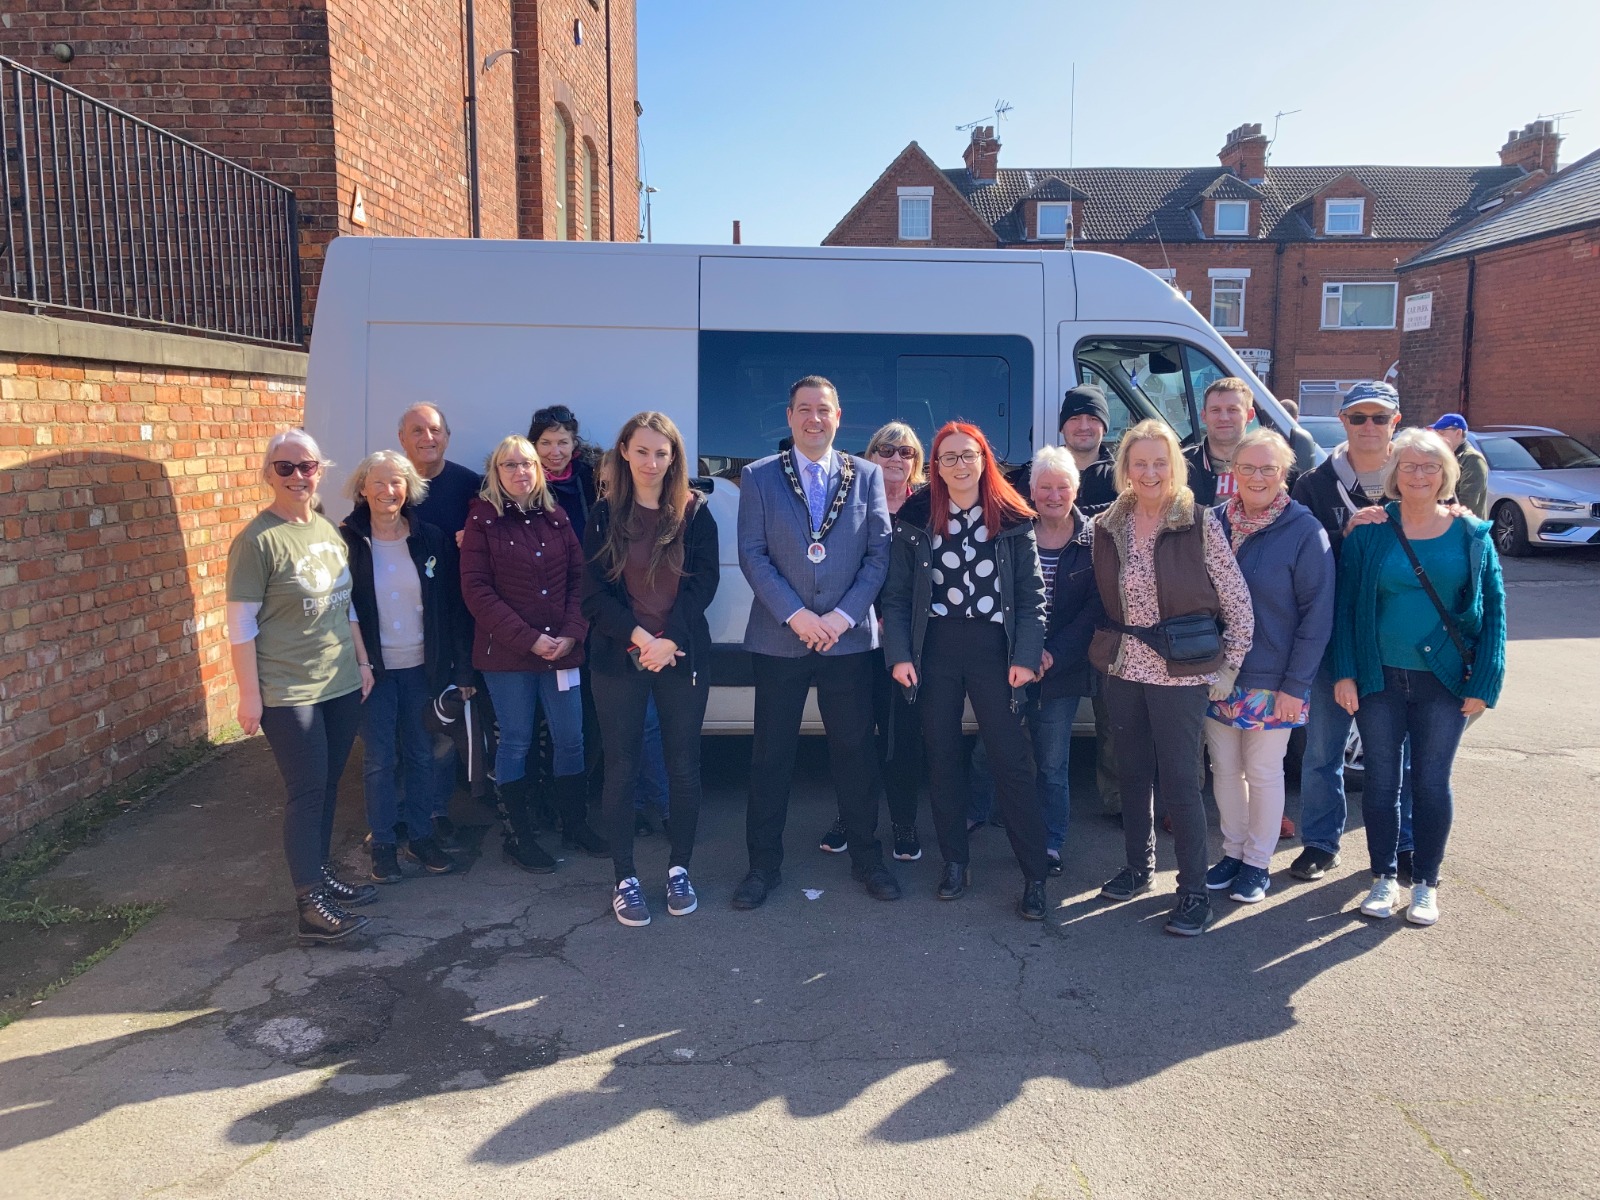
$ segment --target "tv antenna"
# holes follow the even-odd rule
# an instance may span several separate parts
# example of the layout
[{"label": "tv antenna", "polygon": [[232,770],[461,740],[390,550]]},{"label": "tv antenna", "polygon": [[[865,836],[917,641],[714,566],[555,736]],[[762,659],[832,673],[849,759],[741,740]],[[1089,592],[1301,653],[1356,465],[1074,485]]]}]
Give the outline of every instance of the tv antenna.
[{"label": "tv antenna", "polygon": [[1582,109],[1575,109],[1552,113],[1538,114],[1537,119],[1552,119],[1555,123],[1555,132],[1559,135],[1561,131],[1561,122],[1565,118],[1583,111]]},{"label": "tv antenna", "polygon": [[968,132],[987,123],[997,123],[1005,119],[1007,114],[1015,109],[1009,102],[997,99],[994,103],[992,115],[984,117],[956,127],[957,132]]},{"label": "tv antenna", "polygon": [[1283,118],[1290,115],[1294,115],[1304,110],[1297,109],[1284,111],[1282,110],[1275,114],[1273,133],[1268,148],[1268,159],[1270,159],[1271,150],[1275,146],[1278,136],[1279,127]]}]

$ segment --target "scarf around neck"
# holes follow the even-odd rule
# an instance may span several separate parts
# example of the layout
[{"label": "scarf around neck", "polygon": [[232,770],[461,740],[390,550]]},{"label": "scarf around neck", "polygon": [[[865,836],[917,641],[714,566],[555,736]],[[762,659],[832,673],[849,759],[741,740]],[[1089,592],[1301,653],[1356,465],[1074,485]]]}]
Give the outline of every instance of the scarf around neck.
[{"label": "scarf around neck", "polygon": [[1263,512],[1254,517],[1248,516],[1238,495],[1232,497],[1227,501],[1226,514],[1229,525],[1231,548],[1236,554],[1245,539],[1270,525],[1287,509],[1291,498],[1281,490]]}]

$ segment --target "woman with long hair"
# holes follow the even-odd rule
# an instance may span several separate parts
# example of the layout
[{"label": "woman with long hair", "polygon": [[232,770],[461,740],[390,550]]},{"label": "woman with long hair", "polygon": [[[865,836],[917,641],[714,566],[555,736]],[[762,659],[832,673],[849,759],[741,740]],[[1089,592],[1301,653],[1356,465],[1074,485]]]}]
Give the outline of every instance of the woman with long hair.
[{"label": "woman with long hair", "polygon": [[483,674],[500,728],[495,768],[507,857],[525,870],[544,873],[555,870],[555,862],[534,840],[527,758],[541,711],[551,733],[554,807],[560,812],[568,840],[596,856],[609,854],[609,847],[587,826],[582,710],[577,677],[588,627],[581,613],[583,554],[571,522],[547,488],[538,456],[529,440],[512,434],[489,455],[482,492],[470,507],[461,547],[461,585],[464,602],[476,622],[472,665]]},{"label": "woman with long hair", "polygon": [[707,665],[711,642],[705,613],[720,579],[717,526],[703,497],[691,489],[685,448],[677,426],[664,413],[649,411],[637,414],[620,429],[615,446],[617,461],[607,498],[595,506],[585,536],[584,614],[592,624],[591,675],[605,754],[603,811],[616,872],[611,907],[620,924],[635,927],[650,924],[650,912],[634,865],[634,800],[648,703],[653,696],[659,716],[668,777],[671,818],[666,903],[669,914],[684,917],[697,909],[697,898],[688,874],[701,802],[700,743],[709,683],[700,673]]},{"label": "woman with long hair", "polygon": [[1251,646],[1253,623],[1250,595],[1216,514],[1196,503],[1187,483],[1187,466],[1175,433],[1165,421],[1149,418],[1125,433],[1116,452],[1115,476],[1120,495],[1094,522],[1092,558],[1096,583],[1108,620],[1092,637],[1090,661],[1104,675],[1103,692],[1110,717],[1122,797],[1126,866],[1100,889],[1102,898],[1125,901],[1152,889],[1155,864],[1154,787],[1172,824],[1178,865],[1178,902],[1164,927],[1168,933],[1189,937],[1203,933],[1214,922],[1206,887],[1207,834],[1202,796],[1202,728],[1211,691],[1224,668],[1235,676]]},{"label": "woman with long hair", "polygon": [[1005,479],[980,428],[953,421],[938,431],[931,450],[936,469],[927,488],[906,501],[895,519],[890,571],[883,594],[885,654],[894,678],[920,710],[935,826],[945,865],[936,895],[953,901],[970,885],[966,816],[968,799],[961,733],[965,700],[970,699],[994,773],[998,800],[1025,885],[1016,912],[1027,920],[1045,918],[1046,831],[1023,714],[1026,686],[1039,676],[1046,633],[1045,594],[1033,528],[1034,511]]},{"label": "woman with long hair", "polygon": [[[398,824],[405,823],[404,853],[430,874],[449,873],[455,865],[435,836],[433,740],[423,716],[435,697],[454,684],[466,700],[474,694],[474,678],[460,600],[457,552],[453,536],[416,516],[429,486],[405,455],[393,450],[379,450],[365,457],[352,472],[347,491],[355,506],[339,527],[347,547],[353,582],[353,603],[376,680],[363,712],[364,784],[371,848],[371,879],[378,884],[400,881]],[[397,765],[404,782],[403,808],[396,777]]]},{"label": "woman with long hair", "polygon": [[238,722],[246,735],[264,732],[284,783],[283,846],[297,902],[299,939],[310,943],[341,939],[366,925],[368,919],[345,910],[371,902],[378,892],[371,884],[349,884],[335,875],[329,860],[338,786],[361,721],[362,703],[374,686],[374,674],[351,603],[351,577],[345,544],[332,524],[317,511],[316,489],[328,465],[313,438],[300,428],[276,434],[267,445],[261,473],[274,498],[234,539],[228,553],[226,593],[230,653],[238,691]]}]

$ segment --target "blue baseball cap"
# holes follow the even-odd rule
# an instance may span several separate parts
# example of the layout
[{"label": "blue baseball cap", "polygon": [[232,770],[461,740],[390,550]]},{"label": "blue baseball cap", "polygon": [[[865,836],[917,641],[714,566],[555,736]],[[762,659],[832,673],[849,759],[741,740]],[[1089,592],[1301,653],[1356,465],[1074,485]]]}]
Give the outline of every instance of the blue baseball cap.
[{"label": "blue baseball cap", "polygon": [[1468,424],[1465,418],[1459,413],[1446,413],[1428,427],[1436,431],[1448,429],[1460,430],[1464,432],[1468,431]]},{"label": "blue baseball cap", "polygon": [[1341,412],[1357,404],[1372,403],[1383,405],[1397,412],[1399,408],[1399,397],[1395,388],[1388,384],[1380,382],[1363,382],[1355,385],[1344,395],[1340,408]]}]

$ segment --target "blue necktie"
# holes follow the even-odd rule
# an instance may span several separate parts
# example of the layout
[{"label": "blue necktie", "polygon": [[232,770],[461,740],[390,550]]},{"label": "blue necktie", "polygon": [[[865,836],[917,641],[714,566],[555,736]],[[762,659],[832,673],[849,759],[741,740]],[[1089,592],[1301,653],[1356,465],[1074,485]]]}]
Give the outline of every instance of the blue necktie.
[{"label": "blue necktie", "polygon": [[820,464],[815,463],[807,463],[807,500],[811,524],[811,531],[815,532],[820,529],[825,514],[826,496]]}]

